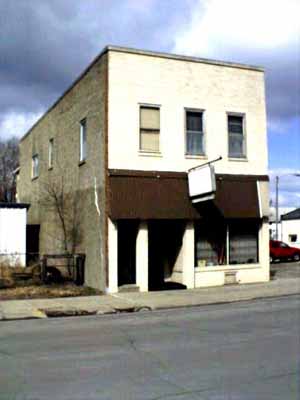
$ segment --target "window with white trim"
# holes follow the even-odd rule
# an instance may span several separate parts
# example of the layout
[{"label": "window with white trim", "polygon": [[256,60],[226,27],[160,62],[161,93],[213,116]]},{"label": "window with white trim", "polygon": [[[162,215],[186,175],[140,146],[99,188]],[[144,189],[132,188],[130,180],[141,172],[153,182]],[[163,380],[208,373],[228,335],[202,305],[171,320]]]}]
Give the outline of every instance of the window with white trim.
[{"label": "window with white trim", "polygon": [[51,169],[53,168],[54,150],[54,140],[52,137],[49,141],[48,156],[48,168]]},{"label": "window with white trim", "polygon": [[258,262],[258,227],[256,223],[236,221],[229,224],[229,265],[238,264],[250,264]]},{"label": "window with white trim", "polygon": [[159,107],[151,106],[140,106],[140,150],[147,152],[159,152],[160,124],[160,111]]},{"label": "window with white trim", "polygon": [[32,177],[33,179],[38,177],[39,175],[39,158],[38,154],[35,154],[32,158]]},{"label": "window with white trim", "polygon": [[199,267],[242,264],[251,264],[258,263],[258,237],[259,225],[257,222],[242,220],[231,221],[217,220],[211,221],[201,221],[196,223],[195,228],[195,266]]},{"label": "window with white trim", "polygon": [[79,161],[82,162],[86,160],[87,154],[87,128],[86,119],[82,119],[84,120],[80,121],[80,156]]},{"label": "window with white trim", "polygon": [[203,112],[201,111],[190,110],[186,110],[186,155],[204,155],[205,151],[204,150],[204,143],[203,120]]},{"label": "window with white trim", "polygon": [[243,115],[228,114],[227,118],[228,120],[228,156],[231,158],[246,158],[245,133],[245,119]]},{"label": "window with white trim", "polygon": [[218,265],[226,265],[226,253],[227,249],[226,244],[227,227],[223,220],[212,222],[210,221],[203,221],[195,223],[195,239],[196,267],[202,267]]}]

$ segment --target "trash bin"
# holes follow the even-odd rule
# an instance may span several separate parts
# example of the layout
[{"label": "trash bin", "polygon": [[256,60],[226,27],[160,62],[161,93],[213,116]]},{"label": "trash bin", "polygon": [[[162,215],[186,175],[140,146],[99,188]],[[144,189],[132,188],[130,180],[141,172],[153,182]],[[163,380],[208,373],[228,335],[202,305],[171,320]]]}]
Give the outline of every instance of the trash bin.
[{"label": "trash bin", "polygon": [[73,257],[75,257],[75,284],[79,286],[83,285],[84,283],[84,278],[85,260],[85,254],[77,254]]}]

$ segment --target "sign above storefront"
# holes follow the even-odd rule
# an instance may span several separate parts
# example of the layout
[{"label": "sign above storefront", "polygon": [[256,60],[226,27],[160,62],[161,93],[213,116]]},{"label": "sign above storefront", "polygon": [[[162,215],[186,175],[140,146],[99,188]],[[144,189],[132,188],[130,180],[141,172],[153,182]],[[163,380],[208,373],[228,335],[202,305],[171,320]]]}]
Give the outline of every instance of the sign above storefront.
[{"label": "sign above storefront", "polygon": [[189,195],[193,203],[209,200],[213,199],[215,195],[216,189],[216,183],[214,166],[210,163],[194,168],[188,171],[188,177]]}]

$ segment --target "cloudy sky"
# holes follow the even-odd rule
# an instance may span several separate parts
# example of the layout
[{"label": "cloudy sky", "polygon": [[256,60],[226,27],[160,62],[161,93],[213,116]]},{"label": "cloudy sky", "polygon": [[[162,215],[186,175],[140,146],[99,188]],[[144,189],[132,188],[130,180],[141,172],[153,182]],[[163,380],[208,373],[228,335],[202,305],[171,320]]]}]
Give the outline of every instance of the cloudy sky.
[{"label": "cloudy sky", "polygon": [[[186,0],[0,0],[0,137],[21,136],[70,84],[106,44],[113,44],[246,63],[265,66],[266,72],[269,156],[269,163],[272,187],[275,174],[293,173],[300,170],[300,0]],[[280,179],[281,205],[300,206],[300,178],[285,176]]]}]

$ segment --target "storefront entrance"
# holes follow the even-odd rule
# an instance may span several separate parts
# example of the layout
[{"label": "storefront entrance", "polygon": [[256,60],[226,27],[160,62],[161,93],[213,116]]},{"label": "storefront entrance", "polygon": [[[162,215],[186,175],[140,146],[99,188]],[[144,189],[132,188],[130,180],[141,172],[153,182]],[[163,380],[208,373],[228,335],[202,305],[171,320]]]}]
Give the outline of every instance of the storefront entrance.
[{"label": "storefront entrance", "polygon": [[159,290],[178,289],[185,288],[185,286],[172,280],[173,270],[180,261],[180,253],[182,246],[182,242],[185,225],[185,221],[167,220],[148,221],[148,235],[149,279],[149,290]]},{"label": "storefront entrance", "polygon": [[118,286],[129,285],[136,284],[136,240],[138,228],[138,221],[132,220],[122,220],[118,222]]}]

